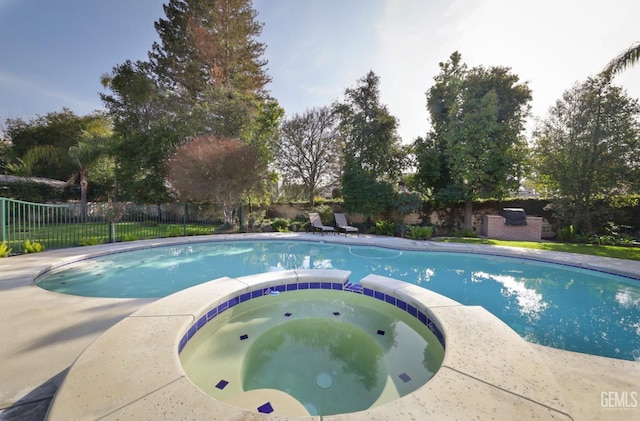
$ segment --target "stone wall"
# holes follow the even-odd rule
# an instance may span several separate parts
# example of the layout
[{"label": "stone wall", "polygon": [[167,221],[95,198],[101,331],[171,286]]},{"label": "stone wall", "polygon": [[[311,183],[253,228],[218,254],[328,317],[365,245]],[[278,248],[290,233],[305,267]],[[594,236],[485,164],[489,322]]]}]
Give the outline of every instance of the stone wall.
[{"label": "stone wall", "polygon": [[[542,238],[553,238],[554,234],[549,223],[541,217],[527,217],[528,225],[524,227],[512,227],[504,225],[504,217],[497,214],[498,210],[491,210],[494,214],[487,213],[487,209],[481,209],[474,212],[472,224],[474,232],[491,238],[502,239],[516,239],[520,240],[531,239],[538,241]],[[301,215],[306,218],[308,207],[303,204],[288,204],[271,204],[268,211],[269,217],[276,217],[287,218],[292,220]],[[441,226],[444,222],[438,212],[433,212],[427,217],[414,213],[402,216],[395,214],[391,215],[392,219],[396,221],[402,220],[404,224],[419,225],[423,223],[427,225]],[[349,223],[356,224],[364,223],[365,219],[361,214],[347,214]],[[491,221],[492,225],[487,236],[487,221]],[[528,230],[516,230],[516,228],[528,228]],[[336,209],[335,212],[343,212],[343,209]],[[437,231],[435,235],[442,235]],[[463,220],[459,220],[460,226]],[[374,216],[373,221],[378,219]]]}]

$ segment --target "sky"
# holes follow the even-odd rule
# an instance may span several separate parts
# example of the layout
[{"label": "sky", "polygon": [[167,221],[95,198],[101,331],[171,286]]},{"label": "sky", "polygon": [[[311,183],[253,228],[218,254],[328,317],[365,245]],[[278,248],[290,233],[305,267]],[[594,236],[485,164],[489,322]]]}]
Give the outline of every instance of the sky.
[{"label": "sky", "polygon": [[[506,66],[531,88],[533,97],[529,131],[567,89],[602,70],[609,61],[639,40],[640,0],[254,0],[253,4],[264,27],[259,41],[266,43],[267,72],[273,80],[267,88],[285,110],[287,117],[343,99],[345,89],[352,87],[371,70],[379,76],[381,100],[399,121],[399,133],[405,144],[427,133],[429,126],[425,95],[439,71],[439,62],[445,62],[454,51],[459,51],[468,66]],[[9,118],[29,119],[67,108],[82,116],[102,108],[100,76],[127,60],[145,60],[157,35],[153,23],[163,16],[162,0],[0,0],[0,123]],[[640,98],[640,68],[640,64],[618,75],[613,82],[626,88],[630,96]]]}]

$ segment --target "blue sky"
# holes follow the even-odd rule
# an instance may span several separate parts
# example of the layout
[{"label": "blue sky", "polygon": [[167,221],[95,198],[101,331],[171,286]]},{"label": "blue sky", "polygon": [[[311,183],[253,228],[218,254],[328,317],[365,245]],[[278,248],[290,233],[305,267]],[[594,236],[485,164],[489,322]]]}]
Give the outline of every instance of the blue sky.
[{"label": "blue sky", "polygon": [[[268,73],[274,80],[268,88],[290,116],[311,107],[329,105],[371,69],[381,77],[381,99],[400,122],[399,132],[406,143],[428,131],[425,95],[439,70],[438,64],[458,49],[467,65],[499,65],[511,67],[533,90],[532,117],[542,117],[566,89],[601,70],[610,59],[640,39],[637,23],[640,19],[640,0],[263,0],[253,0],[261,21],[265,24],[261,40],[267,44]],[[161,0],[0,0],[0,121],[10,118],[30,118],[67,107],[82,116],[102,107],[98,94],[102,89],[99,76],[125,60],[145,59],[157,35],[152,24],[163,15]],[[617,77],[615,82],[628,89],[630,95],[640,98],[640,69],[640,64]]]}]

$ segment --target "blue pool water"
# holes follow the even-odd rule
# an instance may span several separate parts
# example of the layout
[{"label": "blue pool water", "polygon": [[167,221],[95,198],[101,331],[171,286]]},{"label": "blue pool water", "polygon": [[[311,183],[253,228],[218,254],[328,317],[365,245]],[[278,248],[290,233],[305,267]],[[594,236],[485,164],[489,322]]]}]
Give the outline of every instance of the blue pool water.
[{"label": "blue pool water", "polygon": [[270,271],[303,268],[328,268],[350,270],[352,283],[371,273],[390,277],[427,288],[467,305],[480,305],[498,317],[528,341],[562,349],[640,362],[640,281],[571,267],[504,257],[451,253],[408,251],[371,247],[295,241],[234,241],[171,246],[114,254],[70,264],[49,272],[36,280],[39,287],[58,292],[86,296],[113,297],[162,297],[191,286],[224,276],[236,277]]}]

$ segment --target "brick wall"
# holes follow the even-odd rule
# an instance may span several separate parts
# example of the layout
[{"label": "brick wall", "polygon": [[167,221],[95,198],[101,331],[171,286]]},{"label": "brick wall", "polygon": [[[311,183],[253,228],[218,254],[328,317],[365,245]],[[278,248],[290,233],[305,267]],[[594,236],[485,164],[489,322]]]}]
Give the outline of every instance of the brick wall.
[{"label": "brick wall", "polygon": [[482,231],[483,235],[489,238],[509,240],[537,241],[541,240],[543,218],[539,217],[527,217],[527,225],[523,226],[510,226],[505,224],[505,218],[497,215],[484,215],[483,222],[483,227]]}]

